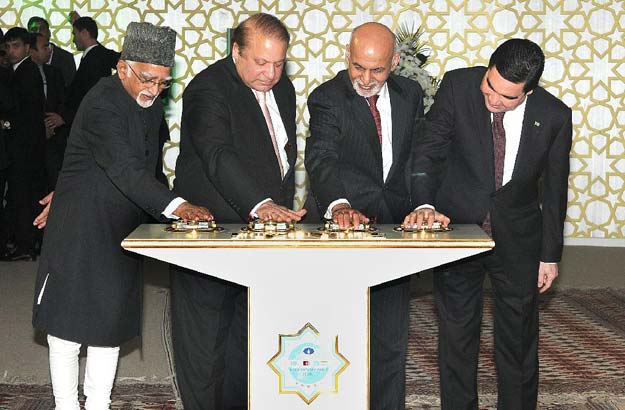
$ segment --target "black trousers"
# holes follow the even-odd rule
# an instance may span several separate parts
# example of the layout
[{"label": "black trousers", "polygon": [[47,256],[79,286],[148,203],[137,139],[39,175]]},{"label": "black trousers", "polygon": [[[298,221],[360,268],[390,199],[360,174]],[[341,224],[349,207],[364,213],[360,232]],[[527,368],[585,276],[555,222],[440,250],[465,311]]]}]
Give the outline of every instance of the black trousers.
[{"label": "black trousers", "polygon": [[408,338],[410,284],[410,277],[405,277],[371,288],[370,293],[370,341],[371,345],[370,388],[370,410],[405,410],[405,363]]},{"label": "black trousers", "polygon": [[44,196],[45,176],[43,169],[43,160],[28,158],[21,158],[13,161],[8,170],[8,178],[7,205],[5,209],[7,213],[4,217],[9,226],[3,228],[14,234],[18,253],[29,253],[34,251],[36,241],[41,239],[41,232],[33,225],[33,221],[43,207],[37,202]]},{"label": "black trousers", "polygon": [[247,288],[239,285],[175,266],[170,267],[172,334],[172,339],[177,382],[185,410],[240,410],[247,409]]},{"label": "black trousers", "polygon": [[479,255],[437,268],[434,274],[434,289],[439,318],[439,360],[442,410],[478,410],[477,374],[483,299],[483,282],[487,271],[490,275],[494,301],[494,354],[497,371],[498,389],[498,410],[532,410],[536,408],[538,387],[538,294],[537,289],[538,263],[534,272],[521,277],[507,273],[494,250],[483,256]]}]

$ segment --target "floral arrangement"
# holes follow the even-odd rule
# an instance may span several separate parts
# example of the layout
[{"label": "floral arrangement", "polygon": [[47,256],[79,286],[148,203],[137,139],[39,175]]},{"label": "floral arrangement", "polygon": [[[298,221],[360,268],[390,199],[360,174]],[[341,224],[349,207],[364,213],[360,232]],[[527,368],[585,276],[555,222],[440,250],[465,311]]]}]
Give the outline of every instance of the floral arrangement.
[{"label": "floral arrangement", "polygon": [[439,85],[439,80],[435,77],[431,76],[423,67],[427,64],[427,60],[431,49],[424,44],[421,40],[423,33],[421,26],[415,31],[413,25],[409,27],[404,24],[400,28],[395,34],[397,45],[397,49],[400,54],[400,61],[394,73],[417,81],[421,86],[424,92],[424,109],[426,113],[433,103],[433,99]]}]

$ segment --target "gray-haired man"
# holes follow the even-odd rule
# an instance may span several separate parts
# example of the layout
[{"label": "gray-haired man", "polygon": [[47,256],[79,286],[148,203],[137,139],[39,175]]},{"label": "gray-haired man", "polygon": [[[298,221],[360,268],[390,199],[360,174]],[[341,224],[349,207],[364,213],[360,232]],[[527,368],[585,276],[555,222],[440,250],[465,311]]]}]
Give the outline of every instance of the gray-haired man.
[{"label": "gray-haired man", "polygon": [[48,219],[43,215],[34,222],[40,226],[47,224],[38,274],[33,313],[33,325],[48,335],[51,377],[57,410],[79,410],[78,393],[78,354],[82,345],[88,345],[84,390],[87,397],[85,409],[108,409],[117,365],[120,344],[140,335],[141,259],[123,252],[119,242],[150,215],[154,217],[168,216],[189,219],[213,219],[208,209],[192,205],[179,198],[155,179],[154,172],[158,154],[158,134],[164,110],[157,96],[171,84],[170,70],[174,62],[176,32],[167,27],[157,27],[147,23],[130,23],[120,59],[117,65],[117,75],[103,79],[87,93],[75,117]]}]

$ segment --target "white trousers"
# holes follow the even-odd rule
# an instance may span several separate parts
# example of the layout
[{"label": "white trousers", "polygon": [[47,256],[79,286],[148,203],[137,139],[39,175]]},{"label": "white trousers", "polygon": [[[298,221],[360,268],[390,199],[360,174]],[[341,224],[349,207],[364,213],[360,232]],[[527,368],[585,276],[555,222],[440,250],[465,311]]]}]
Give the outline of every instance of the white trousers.
[{"label": "white trousers", "polygon": [[[78,398],[79,356],[81,344],[65,340],[49,335],[48,336],[50,371],[56,410],[80,410]],[[85,404],[85,410],[108,410],[111,402],[110,397],[116,372],[119,354],[119,347],[105,347],[87,346],[87,352],[86,367],[84,383],[84,393],[87,398]]]}]

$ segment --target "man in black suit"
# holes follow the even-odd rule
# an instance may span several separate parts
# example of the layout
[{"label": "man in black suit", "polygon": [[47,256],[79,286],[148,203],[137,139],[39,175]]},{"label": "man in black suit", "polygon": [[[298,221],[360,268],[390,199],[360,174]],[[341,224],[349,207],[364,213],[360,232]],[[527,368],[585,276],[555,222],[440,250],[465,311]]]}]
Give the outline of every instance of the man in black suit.
[{"label": "man in black suit", "polygon": [[[492,236],[496,245],[493,251],[437,268],[434,277],[435,294],[439,317],[439,357],[442,408],[446,410],[478,409],[477,371],[482,311],[482,289],[485,273],[489,273],[493,288],[495,327],[495,356],[498,378],[498,409],[525,410],[536,408],[538,383],[538,293],[548,289],[557,275],[563,244],[563,225],[566,209],[572,126],[571,109],[538,85],[544,66],[544,55],[539,46],[529,40],[512,39],[505,42],[492,54],[488,66],[454,70],[445,74],[426,122],[425,133],[414,168],[419,203],[432,205],[456,223],[479,224]],[[433,220],[431,209],[424,208],[415,212],[409,220]]]},{"label": "man in black suit", "polygon": [[11,162],[8,172],[7,211],[5,215],[6,223],[2,224],[3,243],[12,232],[15,237],[15,249],[3,251],[2,260],[9,261],[35,259],[35,241],[37,233],[31,223],[39,210],[38,200],[44,192],[44,150],[45,144],[44,107],[45,101],[43,83],[36,64],[30,59],[30,35],[24,28],[14,27],[7,32],[5,36],[7,51],[13,70],[10,82],[10,92],[14,102],[13,110],[8,114],[11,127],[8,143],[9,158]]},{"label": "man in black suit", "polygon": [[33,311],[33,326],[46,333],[49,347],[50,371],[56,409],[79,409],[78,394],[78,356],[82,345],[88,345],[84,387],[86,409],[108,409],[116,370],[120,345],[140,334],[141,297],[141,258],[126,252],[120,246],[121,241],[150,215],[155,218],[180,217],[187,219],[211,219],[212,215],[205,208],[192,205],[180,198],[155,179],[154,171],[158,154],[158,136],[164,110],[158,95],[171,84],[170,70],[174,63],[176,32],[167,27],[157,27],[147,23],[130,23],[124,40],[123,53],[117,67],[117,75],[103,79],[88,92],[75,117],[63,166],[47,218],[45,213],[34,222],[41,227],[46,226],[36,284]]},{"label": "man in black suit", "polygon": [[[400,56],[394,49],[394,34],[385,26],[378,23],[366,23],[356,28],[346,49],[348,68],[314,90],[308,100],[310,119],[310,135],[306,142],[305,163],[310,180],[311,191],[320,207],[320,213],[346,229],[370,222],[400,224],[412,209],[407,171],[411,153],[414,148],[423,112],[423,93],[417,82],[391,74],[398,64]],[[404,409],[405,393],[405,361],[408,331],[409,276],[372,288],[370,293],[371,331],[370,405],[372,410],[390,409],[397,410]]]},{"label": "man in black suit", "polygon": [[[175,191],[186,198],[210,208],[219,223],[242,223],[253,217],[276,221],[298,221],[305,214],[304,210],[292,211],[294,192],[294,172],[296,157],[295,96],[294,87],[284,72],[289,35],[282,22],[269,14],[256,14],[240,24],[233,33],[231,54],[200,72],[190,83],[184,93],[180,149],[176,167]],[[171,283],[172,293],[172,331],[177,380],[185,410],[247,409],[247,289],[241,286],[178,267],[172,267]]]},{"label": "man in black suit", "polygon": [[65,89],[61,71],[55,67],[47,64],[51,51],[51,45],[45,35],[38,33],[32,33],[30,52],[32,61],[36,63],[43,81],[45,98],[45,116],[46,136],[45,159],[46,183],[46,192],[53,191],[61,167],[69,129],[64,119]]},{"label": "man in black suit", "polygon": [[[9,63],[4,41],[4,33],[0,28],[0,224],[4,225],[9,222],[4,218],[5,210],[5,196],[7,184],[8,169],[10,165],[7,145],[7,141],[11,127],[9,117],[14,105],[14,99],[10,91],[10,78],[13,70],[4,64],[4,59]],[[0,234],[0,252],[3,252],[6,247],[6,243],[9,233],[7,229],[6,233]],[[0,231],[4,230],[0,227]]]},{"label": "man in black suit", "polygon": [[100,78],[110,76],[117,63],[119,57],[119,53],[109,49],[100,44],[97,40],[98,36],[98,28],[96,23],[91,17],[79,17],[73,23],[73,41],[77,49],[83,52],[80,64],[68,91],[67,100],[67,115],[66,122],[71,124],[73,117],[86,93],[98,82]]},{"label": "man in black suit", "polygon": [[69,87],[76,72],[76,67],[73,54],[51,42],[51,34],[48,21],[39,16],[34,16],[29,19],[27,26],[29,32],[34,33],[40,33],[45,36],[46,40],[50,43],[50,55],[45,63],[59,69],[62,73],[65,87]]}]

